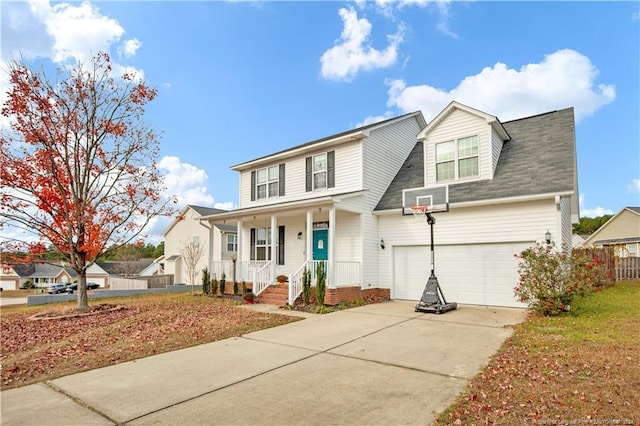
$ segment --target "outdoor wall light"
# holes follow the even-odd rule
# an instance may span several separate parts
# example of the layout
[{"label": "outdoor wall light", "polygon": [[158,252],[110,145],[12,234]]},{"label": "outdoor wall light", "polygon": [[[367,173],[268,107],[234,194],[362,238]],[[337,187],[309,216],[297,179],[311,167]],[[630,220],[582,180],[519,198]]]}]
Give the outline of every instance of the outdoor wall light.
[{"label": "outdoor wall light", "polygon": [[302,232],[298,232],[297,235],[297,239],[300,239],[298,240],[302,239]]},{"label": "outdoor wall light", "polygon": [[380,242],[380,247],[381,249],[385,249],[385,244],[384,239],[381,239]]},{"label": "outdoor wall light", "polygon": [[545,239],[547,245],[548,243],[548,246],[551,242],[551,235],[549,231],[547,230],[545,234]]}]

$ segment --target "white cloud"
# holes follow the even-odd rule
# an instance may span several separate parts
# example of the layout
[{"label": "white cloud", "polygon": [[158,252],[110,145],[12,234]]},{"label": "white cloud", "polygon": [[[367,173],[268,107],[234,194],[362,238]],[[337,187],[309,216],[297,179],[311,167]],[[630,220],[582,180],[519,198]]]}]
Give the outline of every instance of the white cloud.
[{"label": "white cloud", "polygon": [[615,85],[595,83],[598,71],[589,58],[574,50],[564,49],[545,56],[543,62],[524,65],[518,70],[509,67],[503,63],[497,63],[492,67],[486,67],[478,74],[465,77],[457,86],[449,91],[424,84],[409,87],[404,80],[394,80],[386,81],[389,87],[387,106],[396,107],[405,112],[421,110],[428,121],[451,101],[454,100],[497,116],[503,121],[524,117],[552,110],[573,106],[577,121],[592,115],[599,108],[613,101],[616,97]]},{"label": "white cloud", "polygon": [[598,206],[594,208],[588,209],[584,207],[585,196],[582,192],[579,196],[580,216],[583,217],[599,217],[605,215],[612,215],[615,213],[613,210]]},{"label": "white cloud", "polygon": [[[181,211],[186,205],[195,205],[230,210],[237,208],[237,205],[230,201],[226,202],[214,202],[214,197],[209,193],[208,184],[208,177],[205,171],[193,165],[183,162],[177,156],[165,156],[158,162],[158,167],[165,176],[165,185],[167,188],[167,197],[174,197],[178,200],[174,206],[177,211]],[[154,244],[158,244],[162,239],[162,234],[175,218],[172,217],[154,217],[144,230],[144,236],[145,240]]]},{"label": "white cloud", "polygon": [[118,50],[120,54],[126,57],[131,57],[135,55],[138,49],[142,46],[142,42],[135,38],[131,39],[125,41]]},{"label": "white cloud", "polygon": [[598,207],[591,209],[581,209],[580,212],[581,217],[592,217],[590,218],[599,217],[605,215],[612,215],[616,213],[613,210],[605,208],[598,206]]},{"label": "white cloud", "polygon": [[322,67],[321,71],[324,78],[334,80],[350,81],[359,71],[388,67],[396,62],[398,55],[398,47],[403,41],[404,25],[400,24],[397,34],[387,35],[388,45],[384,50],[378,50],[370,45],[371,23],[365,18],[358,19],[357,12],[352,8],[340,8],[339,13],[343,22],[343,31],[333,47],[324,52],[320,60]]},{"label": "white cloud", "polygon": [[158,168],[165,174],[165,179],[164,183],[167,188],[167,193],[176,197],[178,201],[177,206],[180,209],[189,204],[208,206],[214,205],[214,198],[208,193],[208,177],[205,171],[187,163],[183,163],[177,156],[164,156],[158,164]]},{"label": "white cloud", "polygon": [[640,179],[632,179],[631,183],[627,185],[627,192],[634,193],[640,193]]},{"label": "white cloud", "polygon": [[30,4],[32,13],[36,19],[45,25],[47,33],[53,38],[53,61],[59,63],[71,59],[77,59],[83,61],[93,56],[99,51],[108,52],[111,45],[120,39],[125,30],[116,20],[100,14],[99,9],[86,1],[77,6],[73,6],[69,3],[59,3],[51,6],[48,0],[30,0]]},{"label": "white cloud", "polygon": [[369,116],[364,119],[360,122],[359,122],[353,127],[356,128],[364,126],[382,121],[392,117],[395,115],[392,111],[386,111],[385,113],[381,115]]}]

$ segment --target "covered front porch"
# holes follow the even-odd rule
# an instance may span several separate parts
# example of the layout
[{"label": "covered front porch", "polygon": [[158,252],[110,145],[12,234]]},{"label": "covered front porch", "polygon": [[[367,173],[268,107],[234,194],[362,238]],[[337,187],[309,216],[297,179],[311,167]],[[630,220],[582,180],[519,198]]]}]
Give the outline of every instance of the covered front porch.
[{"label": "covered front porch", "polygon": [[284,275],[288,288],[287,302],[292,305],[302,292],[302,279],[305,269],[310,273],[312,287],[316,285],[316,274],[319,264],[326,270],[326,285],[329,290],[344,287],[361,287],[362,262],[361,214],[341,206],[333,197],[325,197],[321,200],[317,199],[243,209],[211,216],[201,219],[213,223],[235,224],[237,231],[237,255],[235,259],[220,261],[209,257],[209,269],[212,277],[220,279],[224,276],[227,282],[243,282],[257,297],[270,286],[277,284],[277,278]]}]

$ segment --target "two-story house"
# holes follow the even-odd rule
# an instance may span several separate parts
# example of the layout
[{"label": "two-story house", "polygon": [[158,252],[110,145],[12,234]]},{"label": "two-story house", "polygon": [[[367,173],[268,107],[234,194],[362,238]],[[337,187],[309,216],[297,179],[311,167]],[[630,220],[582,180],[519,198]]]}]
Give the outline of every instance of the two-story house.
[{"label": "two-story house", "polygon": [[[236,226],[238,235],[237,277],[253,285],[254,292],[258,294],[274,282],[277,275],[289,276],[289,304],[299,296],[302,269],[314,270],[319,261],[327,265],[328,303],[352,299],[364,292],[378,292],[397,299],[419,300],[429,275],[429,226],[408,213],[408,207],[419,203],[418,197],[435,190],[447,195],[448,212],[435,214],[436,272],[447,298],[462,303],[509,306],[520,306],[512,295],[518,276],[515,254],[549,235],[558,246],[569,248],[571,243],[571,223],[578,220],[577,179],[573,109],[567,109],[503,123],[496,117],[452,101],[428,126],[419,111],[320,139],[233,166],[239,172],[240,192],[239,209],[201,218],[210,222]],[[228,269],[230,265],[210,259],[210,270]]]},{"label": "two-story house", "polygon": [[[237,236],[235,227],[201,220],[203,216],[208,216],[226,212],[226,210],[193,205],[187,205],[181,211],[177,218],[172,221],[163,233],[164,241],[164,255],[154,260],[154,266],[147,274],[173,274],[175,283],[200,285],[201,273],[204,268],[209,266],[210,259],[218,261],[231,259],[236,254],[237,244]],[[185,244],[194,243],[202,248],[203,253],[195,269],[197,282],[191,283],[187,267],[182,256]]]}]

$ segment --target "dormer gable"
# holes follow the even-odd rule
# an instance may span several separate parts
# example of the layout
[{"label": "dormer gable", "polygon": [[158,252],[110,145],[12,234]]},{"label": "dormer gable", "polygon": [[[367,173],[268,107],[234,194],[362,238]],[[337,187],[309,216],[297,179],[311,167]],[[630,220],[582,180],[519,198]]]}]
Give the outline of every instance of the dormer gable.
[{"label": "dormer gable", "polygon": [[510,136],[497,117],[453,101],[430,122],[416,137],[424,143],[424,169],[426,185],[430,186],[478,180],[489,180],[493,178],[502,148],[503,143],[510,140]]}]

